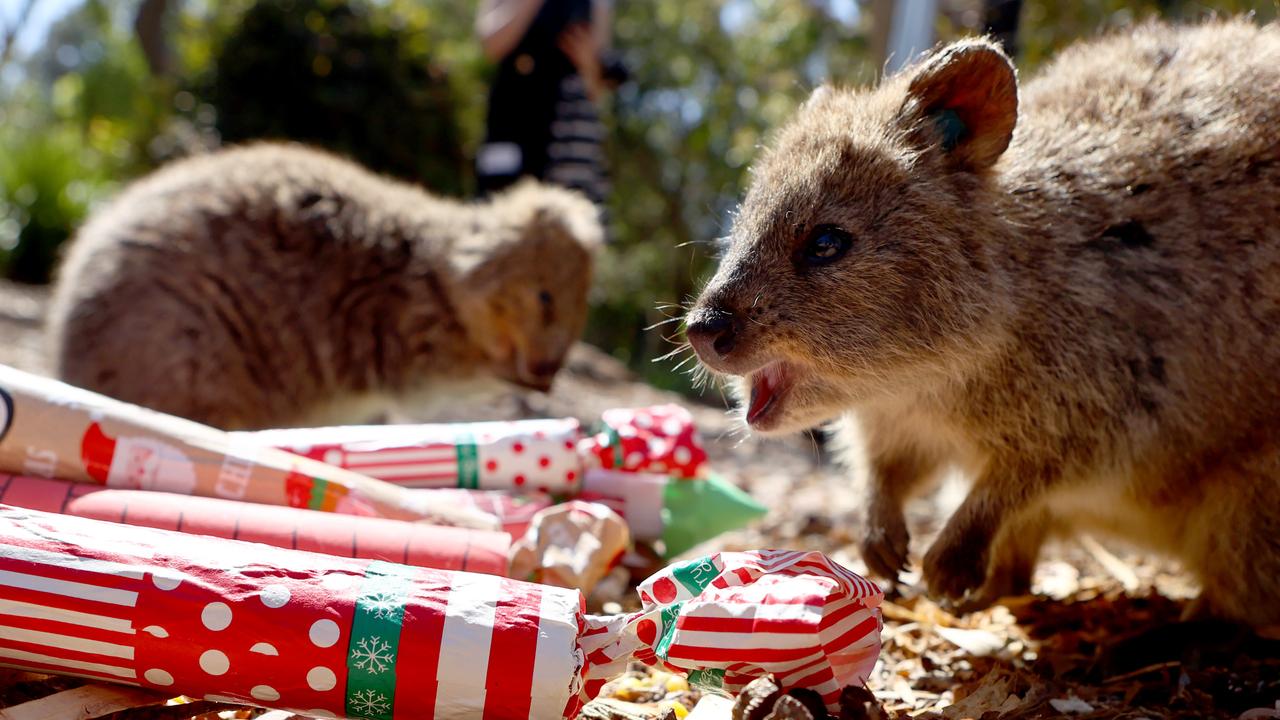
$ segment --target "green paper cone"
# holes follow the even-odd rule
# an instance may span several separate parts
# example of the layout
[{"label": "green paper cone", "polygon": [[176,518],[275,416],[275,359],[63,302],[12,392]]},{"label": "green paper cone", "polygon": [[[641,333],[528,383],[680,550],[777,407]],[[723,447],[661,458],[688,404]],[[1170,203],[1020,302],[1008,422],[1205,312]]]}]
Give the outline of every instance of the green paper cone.
[{"label": "green paper cone", "polygon": [[666,557],[673,557],[724,532],[740,528],[766,513],[766,509],[747,494],[721,477],[713,475],[705,479],[687,480],[670,478],[664,492],[664,530],[662,538]]}]

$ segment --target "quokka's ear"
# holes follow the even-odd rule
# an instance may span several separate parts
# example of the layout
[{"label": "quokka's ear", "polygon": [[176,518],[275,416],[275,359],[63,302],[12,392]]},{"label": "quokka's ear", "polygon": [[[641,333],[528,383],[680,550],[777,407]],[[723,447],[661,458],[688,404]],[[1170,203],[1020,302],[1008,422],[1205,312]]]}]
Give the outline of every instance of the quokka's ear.
[{"label": "quokka's ear", "polygon": [[579,245],[591,255],[595,255],[605,242],[605,233],[598,208],[580,192],[524,180],[505,196],[506,204],[519,215],[527,218],[526,232],[532,236],[549,240],[559,235],[563,236]]},{"label": "quokka's ear", "polygon": [[938,144],[957,167],[973,171],[985,170],[994,164],[1010,144],[1017,119],[1018,102],[1016,73],[1013,64],[998,46],[984,38],[957,42],[943,48],[909,71],[910,77],[907,95],[900,112],[901,116],[925,142]]}]

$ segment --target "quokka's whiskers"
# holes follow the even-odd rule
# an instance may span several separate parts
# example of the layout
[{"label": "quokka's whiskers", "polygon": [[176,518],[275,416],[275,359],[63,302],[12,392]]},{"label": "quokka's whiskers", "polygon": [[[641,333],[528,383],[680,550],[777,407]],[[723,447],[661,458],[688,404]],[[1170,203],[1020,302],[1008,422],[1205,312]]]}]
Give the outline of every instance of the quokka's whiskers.
[{"label": "quokka's whiskers", "polygon": [[665,354],[654,359],[652,362],[663,362],[674,358],[683,352],[692,351],[692,346],[687,343],[681,343],[673,350]]},{"label": "quokka's whiskers", "polygon": [[650,331],[664,325],[670,324],[670,323],[683,321],[684,317],[682,316],[673,316],[656,322],[642,329],[645,331]]}]

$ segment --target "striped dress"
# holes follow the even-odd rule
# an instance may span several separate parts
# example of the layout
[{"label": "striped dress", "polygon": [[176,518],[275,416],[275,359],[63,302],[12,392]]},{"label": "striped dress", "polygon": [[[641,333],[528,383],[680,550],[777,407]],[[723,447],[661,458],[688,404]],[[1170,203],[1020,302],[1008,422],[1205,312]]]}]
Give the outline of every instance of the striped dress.
[{"label": "striped dress", "polygon": [[476,165],[479,188],[483,195],[497,191],[527,176],[580,191],[597,204],[602,204],[608,192],[603,149],[604,132],[594,103],[588,97],[584,80],[556,44],[559,34],[568,24],[590,18],[590,0],[546,0],[520,44],[501,61],[490,92],[485,141],[478,151]]}]

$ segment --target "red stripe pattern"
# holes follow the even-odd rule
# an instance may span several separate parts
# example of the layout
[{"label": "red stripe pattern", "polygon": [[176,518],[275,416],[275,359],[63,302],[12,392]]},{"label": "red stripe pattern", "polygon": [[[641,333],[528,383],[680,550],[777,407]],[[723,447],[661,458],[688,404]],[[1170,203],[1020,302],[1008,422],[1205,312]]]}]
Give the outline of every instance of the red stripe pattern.
[{"label": "red stripe pattern", "polygon": [[605,678],[622,671],[631,659],[646,660],[679,671],[699,671],[697,678],[721,683],[726,690],[736,691],[755,677],[773,673],[785,687],[810,688],[820,693],[831,710],[836,711],[841,688],[866,681],[879,655],[882,593],[879,587],[816,552],[761,551],[740,553],[722,553],[668,568],[639,585],[643,609],[626,617],[587,617],[588,627],[581,643],[590,663],[588,678]]},{"label": "red stripe pattern", "polygon": [[[410,582],[407,594],[362,597],[368,562],[232,541],[121,525],[0,505],[0,665],[142,686],[167,692],[297,710],[314,717],[344,716],[353,707],[365,717],[503,720],[558,717],[578,704],[581,664],[575,652],[582,625],[582,597],[577,591],[535,585],[493,576],[404,567],[399,570]],[[352,637],[357,611],[401,618],[397,637]],[[360,691],[350,704],[346,685],[352,664],[364,673],[393,678],[394,692]]]},{"label": "red stripe pattern", "polygon": [[[415,488],[473,488],[509,491],[536,491],[561,493],[575,491],[581,482],[582,462],[576,445],[583,435],[576,419],[539,419],[505,422],[307,428],[233,433],[237,438],[253,445],[278,448],[395,484]],[[474,445],[476,462],[472,478],[458,464],[458,447]]]}]

